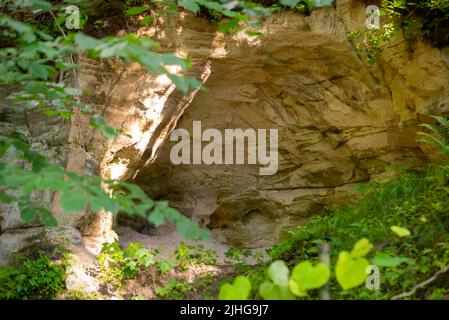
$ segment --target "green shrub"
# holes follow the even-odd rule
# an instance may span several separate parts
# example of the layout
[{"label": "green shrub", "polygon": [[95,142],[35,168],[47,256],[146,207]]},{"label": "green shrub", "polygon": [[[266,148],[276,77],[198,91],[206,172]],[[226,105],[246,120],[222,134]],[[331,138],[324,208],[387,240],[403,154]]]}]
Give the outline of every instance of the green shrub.
[{"label": "green shrub", "polygon": [[65,286],[65,268],[64,264],[58,264],[52,261],[48,255],[41,253],[36,260],[23,259],[18,266],[10,267],[4,267],[0,269],[0,299],[16,299],[20,300],[37,299],[50,299],[56,296]]}]

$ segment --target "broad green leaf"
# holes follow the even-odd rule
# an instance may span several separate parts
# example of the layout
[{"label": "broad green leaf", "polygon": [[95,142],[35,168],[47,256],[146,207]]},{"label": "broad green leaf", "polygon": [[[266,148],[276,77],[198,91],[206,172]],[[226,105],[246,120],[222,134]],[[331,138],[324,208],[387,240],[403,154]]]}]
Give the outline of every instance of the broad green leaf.
[{"label": "broad green leaf", "polygon": [[100,44],[100,41],[94,38],[83,34],[78,32],[75,36],[75,41],[78,45],[80,49],[84,51],[93,49]]},{"label": "broad green leaf", "polygon": [[232,284],[227,283],[221,286],[219,291],[218,298],[220,300],[247,300],[251,291],[251,284],[247,277],[240,275],[235,278]]},{"label": "broad green leaf", "polygon": [[394,233],[400,237],[403,237],[410,236],[411,233],[410,232],[408,229],[397,226],[392,226],[391,229]]},{"label": "broad green leaf", "polygon": [[266,281],[260,285],[259,289],[259,293],[261,297],[265,300],[292,300],[296,297],[290,292],[288,286],[284,285],[283,286],[274,284],[274,283],[270,281]]},{"label": "broad green leaf", "polygon": [[28,68],[30,72],[34,77],[39,78],[44,80],[48,79],[49,75],[48,67],[40,63],[34,62],[33,62],[28,65]]},{"label": "broad green leaf", "polygon": [[30,7],[36,9],[40,9],[44,11],[48,11],[52,9],[53,5],[50,2],[42,0],[20,0],[22,1],[17,1],[16,5],[18,6],[25,7]]},{"label": "broad green leaf", "polygon": [[293,293],[299,296],[302,296],[307,293],[308,290],[320,288],[328,282],[330,277],[330,272],[329,267],[325,264],[319,263],[314,266],[310,261],[305,261],[300,263],[293,268],[291,278],[289,282],[289,286]]},{"label": "broad green leaf", "polygon": [[280,260],[279,260],[272,262],[268,269],[268,274],[275,285],[286,286],[288,285],[289,274],[289,270],[285,262]]},{"label": "broad green leaf", "polygon": [[373,246],[369,241],[368,239],[364,238],[360,240],[354,245],[353,251],[352,249],[351,254],[351,256],[354,257],[363,257],[371,250]]},{"label": "broad green leaf", "polygon": [[95,128],[99,129],[105,138],[110,139],[114,139],[116,138],[118,134],[117,130],[107,125],[103,117],[98,115],[96,115],[91,117],[90,121],[90,125]]},{"label": "broad green leaf", "polygon": [[337,280],[343,289],[345,290],[353,288],[363,284],[368,276],[365,272],[367,267],[370,265],[367,259],[363,258],[352,257],[351,254],[346,251],[342,251],[339,255],[335,271],[336,273]]},{"label": "broad green leaf", "polygon": [[131,8],[126,11],[126,15],[130,16],[131,15],[136,15],[144,12],[148,10],[149,8],[150,7],[140,6],[136,6]]},{"label": "broad green leaf", "polygon": [[156,227],[161,226],[165,221],[165,217],[162,211],[156,208],[153,212],[149,215],[148,220],[153,223]]}]

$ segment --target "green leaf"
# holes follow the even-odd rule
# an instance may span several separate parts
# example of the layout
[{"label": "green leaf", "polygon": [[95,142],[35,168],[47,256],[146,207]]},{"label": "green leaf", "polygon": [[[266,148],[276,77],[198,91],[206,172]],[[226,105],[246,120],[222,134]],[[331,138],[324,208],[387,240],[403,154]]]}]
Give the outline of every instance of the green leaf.
[{"label": "green leaf", "polygon": [[223,33],[226,33],[237,28],[240,21],[238,18],[233,18],[228,22],[224,22],[220,23],[219,27],[219,31]]},{"label": "green leaf", "polygon": [[157,208],[149,215],[148,220],[151,222],[157,227],[161,225],[165,222],[165,217],[163,212]]},{"label": "green leaf", "polygon": [[333,0],[304,0],[304,2],[308,5],[310,9],[313,9],[322,7],[331,6],[333,2]]},{"label": "green leaf", "polygon": [[28,6],[35,9],[40,9],[44,11],[48,11],[52,9],[54,7],[53,6],[50,2],[42,0],[22,0],[21,2],[17,1],[19,5],[24,7],[28,7]]},{"label": "green leaf", "polygon": [[66,212],[79,212],[84,210],[86,205],[87,198],[86,197],[83,193],[78,190],[74,190],[69,192],[65,192],[62,196],[60,200],[60,203]]},{"label": "green leaf", "polygon": [[354,257],[363,257],[371,250],[373,246],[369,241],[368,239],[364,238],[360,240],[354,245],[353,251],[352,249],[351,254],[351,256]]},{"label": "green leaf", "polygon": [[190,11],[194,13],[196,13],[201,9],[195,0],[178,0],[178,5],[179,5]]},{"label": "green leaf", "polygon": [[285,262],[280,260],[278,260],[271,263],[268,269],[268,274],[271,280],[272,281],[265,281],[259,288],[259,293],[263,299],[268,300],[289,300],[294,299],[294,295],[290,291],[288,287],[289,270]]},{"label": "green leaf", "polygon": [[28,207],[21,210],[21,217],[25,223],[30,223],[36,220],[37,217],[39,212],[38,212],[37,208]]},{"label": "green leaf", "polygon": [[107,125],[103,117],[99,115],[95,115],[91,117],[90,121],[90,125],[95,128],[99,129],[105,138],[110,139],[114,139],[116,138],[118,134],[118,130],[115,129]]},{"label": "green leaf", "polygon": [[410,231],[408,229],[397,226],[392,226],[391,229],[394,233],[400,237],[406,237],[411,235]]},{"label": "green leaf", "polygon": [[41,219],[41,223],[46,226],[53,227],[54,227],[57,225],[57,221],[54,217],[51,212],[47,210],[42,208],[40,211]]},{"label": "green leaf", "polygon": [[350,289],[358,286],[364,283],[369,275],[365,272],[369,264],[368,259],[362,258],[352,257],[351,254],[346,251],[344,251],[339,254],[339,256],[336,267],[336,274],[337,280],[343,289],[344,290]]},{"label": "green leaf", "polygon": [[296,6],[301,0],[280,0],[280,3],[285,6],[291,7],[292,8]]},{"label": "green leaf", "polygon": [[16,198],[7,194],[2,191],[0,191],[0,202],[2,203],[6,203],[8,204],[13,202],[17,200]]},{"label": "green leaf", "polygon": [[308,290],[320,288],[328,282],[330,277],[330,272],[329,268],[326,264],[318,263],[314,267],[310,261],[305,261],[300,263],[293,268],[291,278],[289,284],[290,289],[295,295],[300,296],[304,296]]},{"label": "green leaf", "polygon": [[240,275],[235,278],[232,284],[228,283],[221,286],[219,291],[218,298],[220,300],[247,300],[251,291],[251,284],[248,278]]},{"label": "green leaf", "polygon": [[280,260],[276,260],[278,261],[273,261],[268,269],[268,273],[270,277],[274,284],[282,286],[284,286],[288,285],[289,274],[289,270],[285,262]]},{"label": "green leaf", "polygon": [[93,49],[100,44],[100,41],[92,37],[85,35],[81,33],[77,33],[76,32],[75,41],[78,45],[80,49],[84,51]]},{"label": "green leaf", "polygon": [[33,62],[29,64],[28,68],[30,72],[34,77],[39,78],[44,80],[48,79],[49,76],[48,67],[40,63],[34,62]]},{"label": "green leaf", "polygon": [[372,263],[375,265],[383,267],[395,267],[403,263],[407,263],[411,262],[411,259],[404,257],[394,257],[384,253],[379,253],[372,259]]},{"label": "green leaf", "polygon": [[266,281],[260,285],[259,289],[259,293],[261,297],[265,300],[291,300],[295,299],[295,297],[290,291],[288,287],[289,286],[281,286],[277,285],[270,281]]},{"label": "green leaf", "polygon": [[130,16],[132,15],[136,15],[144,12],[148,10],[149,8],[150,7],[140,6],[136,6],[131,8],[126,11],[126,15]]}]

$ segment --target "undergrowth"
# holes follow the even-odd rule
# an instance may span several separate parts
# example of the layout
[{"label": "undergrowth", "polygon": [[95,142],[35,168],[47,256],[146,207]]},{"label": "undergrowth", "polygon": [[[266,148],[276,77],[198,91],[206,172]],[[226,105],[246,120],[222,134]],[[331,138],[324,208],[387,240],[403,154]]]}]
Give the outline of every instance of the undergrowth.
[{"label": "undergrowth", "polygon": [[41,252],[37,259],[30,259],[23,257],[16,257],[16,263],[12,266],[4,267],[0,268],[0,299],[13,300],[48,299],[52,299],[65,288],[65,262],[58,263],[54,262],[48,254]]},{"label": "undergrowth", "polygon": [[[429,278],[436,272],[445,268],[449,262],[449,211],[446,205],[449,201],[449,166],[434,166],[419,172],[406,172],[386,183],[373,183],[360,190],[363,194],[362,198],[354,204],[332,209],[332,214],[313,218],[304,226],[292,232],[288,238],[269,252],[273,260],[281,259],[287,261],[290,266],[307,259],[318,260],[318,245],[325,242],[330,243],[331,253],[331,262],[335,263],[338,253],[343,250],[349,250],[359,238],[368,238],[375,246],[371,256],[382,265],[383,257],[396,257],[380,268],[381,283],[380,290],[369,290],[363,286],[346,292],[341,290],[334,278],[330,281],[330,291],[332,299],[389,299],[397,294],[411,290],[419,283]],[[449,277],[443,274],[429,285],[418,290],[408,297],[428,299],[446,297]],[[410,230],[411,236],[399,239],[391,230],[391,226],[401,226]],[[260,282],[264,277],[265,269],[263,268],[249,275],[253,282]]]}]

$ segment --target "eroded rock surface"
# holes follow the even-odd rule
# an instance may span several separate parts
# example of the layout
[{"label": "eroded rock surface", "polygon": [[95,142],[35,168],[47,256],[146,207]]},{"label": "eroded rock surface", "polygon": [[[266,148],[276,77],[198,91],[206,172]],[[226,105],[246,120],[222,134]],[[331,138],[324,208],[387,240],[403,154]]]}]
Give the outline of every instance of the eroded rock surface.
[{"label": "eroded rock surface", "polygon": [[[110,98],[118,103],[109,106],[111,122],[120,124],[127,134],[107,148],[102,167],[106,175],[131,180],[143,187],[150,196],[169,200],[172,205],[201,224],[213,229],[216,237],[227,244],[253,247],[267,245],[278,240],[284,230],[302,223],[310,216],[321,213],[323,207],[353,196],[353,185],[382,177],[391,165],[421,166],[428,161],[425,151],[415,141],[417,126],[429,112],[443,113],[449,89],[448,52],[438,50],[423,42],[415,43],[412,51],[399,33],[384,49],[377,65],[370,65],[364,57],[360,57],[346,37],[347,32],[364,27],[364,4],[357,1],[337,1],[337,8],[317,10],[308,17],[286,12],[267,21],[261,39],[246,38],[242,33],[229,38],[220,36],[214,27],[199,18],[188,16],[166,22],[157,30],[139,30],[157,37],[166,49],[189,55],[193,61],[193,74],[203,79],[208,91],[194,92],[186,97],[171,91],[170,82],[141,75],[139,69],[125,69]],[[192,122],[201,121],[203,131],[208,128],[223,129],[279,129],[279,171],[273,176],[259,176],[258,165],[172,165],[169,156],[174,143],[167,140],[174,127],[187,129],[192,137]]]}]

